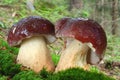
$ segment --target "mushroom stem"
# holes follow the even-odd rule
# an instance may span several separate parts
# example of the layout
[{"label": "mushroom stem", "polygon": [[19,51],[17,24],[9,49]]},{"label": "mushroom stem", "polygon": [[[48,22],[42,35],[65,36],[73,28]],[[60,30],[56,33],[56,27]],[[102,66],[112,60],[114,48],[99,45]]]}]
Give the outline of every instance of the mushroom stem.
[{"label": "mushroom stem", "polygon": [[55,67],[52,61],[51,56],[47,47],[45,40],[42,36],[38,36],[34,37],[28,38],[22,41],[24,42],[22,43],[17,57],[17,63],[22,64],[22,65],[35,71],[36,72],[38,72],[44,68],[46,68],[46,70],[50,71],[54,71]]},{"label": "mushroom stem", "polygon": [[88,51],[89,53],[90,48],[85,44],[83,44],[77,40],[73,40],[66,48],[66,49],[62,51],[61,57],[59,62],[56,68],[56,72],[62,70],[64,70],[68,68],[76,67],[80,67],[85,69],[89,69],[89,64],[87,64],[87,59],[86,61],[87,55]]}]

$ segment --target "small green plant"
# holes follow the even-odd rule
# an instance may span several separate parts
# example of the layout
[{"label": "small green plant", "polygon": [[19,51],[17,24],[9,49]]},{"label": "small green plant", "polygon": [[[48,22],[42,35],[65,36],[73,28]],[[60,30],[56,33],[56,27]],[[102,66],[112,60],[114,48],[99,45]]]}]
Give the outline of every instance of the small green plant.
[{"label": "small green plant", "polygon": [[91,72],[95,72],[99,73],[101,71],[95,66],[91,66],[90,69]]},{"label": "small green plant", "polygon": [[53,52],[52,57],[52,59],[55,65],[57,65],[60,58],[60,55],[54,54]]},{"label": "small green plant", "polygon": [[4,28],[5,30],[6,27],[4,23],[0,21],[0,28]]}]

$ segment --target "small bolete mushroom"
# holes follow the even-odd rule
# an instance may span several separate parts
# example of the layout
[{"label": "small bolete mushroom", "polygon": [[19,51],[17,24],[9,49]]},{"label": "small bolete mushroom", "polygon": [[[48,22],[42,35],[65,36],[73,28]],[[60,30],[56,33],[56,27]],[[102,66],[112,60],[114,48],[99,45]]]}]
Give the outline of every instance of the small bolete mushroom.
[{"label": "small bolete mushroom", "polygon": [[65,44],[66,46],[64,50],[62,51],[61,52],[61,57],[59,62],[56,68],[55,72],[69,68],[76,67],[80,67],[85,69],[89,69],[89,64],[98,64],[103,58],[105,49],[106,49],[107,42],[106,35],[102,27],[95,21],[90,19],[78,18],[63,18],[59,20],[58,20],[55,25],[55,29],[56,37],[59,37],[64,39],[66,43]]},{"label": "small bolete mushroom", "polygon": [[48,20],[38,16],[31,16],[24,18],[17,23],[13,25],[9,31],[8,35],[7,40],[10,46],[16,46],[20,45],[19,54],[18,52],[17,61],[18,64],[22,64],[22,65],[35,71],[35,72],[39,72],[42,68],[46,68],[49,71],[54,71],[55,67],[52,61],[51,56],[48,49],[47,44],[47,43],[51,43],[55,41],[55,39],[56,39],[54,35],[55,35],[55,32],[54,25],[49,21]]}]

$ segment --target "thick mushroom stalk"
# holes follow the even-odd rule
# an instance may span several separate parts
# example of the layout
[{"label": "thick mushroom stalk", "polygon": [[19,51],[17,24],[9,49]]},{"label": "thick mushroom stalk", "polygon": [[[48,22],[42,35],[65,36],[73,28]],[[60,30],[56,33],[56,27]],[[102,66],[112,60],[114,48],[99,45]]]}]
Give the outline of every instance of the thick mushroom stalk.
[{"label": "thick mushroom stalk", "polygon": [[66,50],[62,51],[61,57],[56,69],[56,72],[62,70],[64,70],[68,68],[76,67],[80,67],[85,69],[89,69],[89,64],[87,62],[87,58],[86,60],[87,56],[88,51],[89,53],[90,48],[85,44],[84,44],[77,40],[73,40],[65,49]]},{"label": "thick mushroom stalk", "polygon": [[35,72],[39,72],[41,69],[45,68],[49,71],[54,71],[54,65],[51,58],[49,51],[47,47],[47,45],[44,38],[41,36],[38,37],[38,36],[34,37],[33,37],[23,40],[22,44],[21,44],[17,59],[17,63],[22,64],[22,65],[27,67],[35,71]]}]

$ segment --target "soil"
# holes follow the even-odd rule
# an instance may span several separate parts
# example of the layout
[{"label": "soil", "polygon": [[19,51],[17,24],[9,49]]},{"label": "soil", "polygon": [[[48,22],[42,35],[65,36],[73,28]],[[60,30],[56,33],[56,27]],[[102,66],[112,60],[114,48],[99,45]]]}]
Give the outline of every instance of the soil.
[{"label": "soil", "polygon": [[116,79],[116,80],[120,80],[120,62],[109,62],[105,61],[105,62],[98,65],[98,67],[101,71],[107,75],[112,77]]}]

